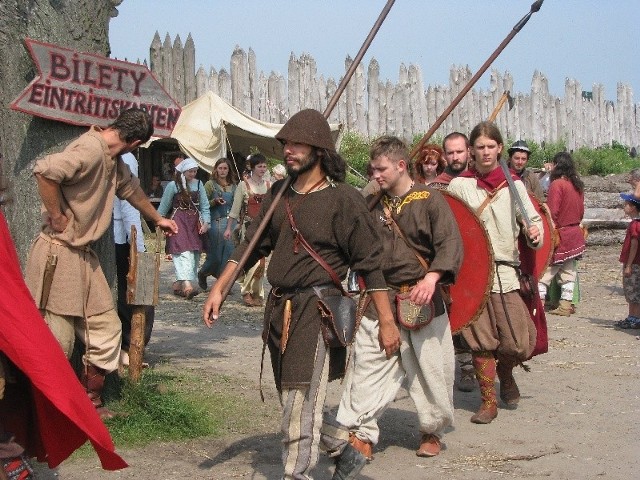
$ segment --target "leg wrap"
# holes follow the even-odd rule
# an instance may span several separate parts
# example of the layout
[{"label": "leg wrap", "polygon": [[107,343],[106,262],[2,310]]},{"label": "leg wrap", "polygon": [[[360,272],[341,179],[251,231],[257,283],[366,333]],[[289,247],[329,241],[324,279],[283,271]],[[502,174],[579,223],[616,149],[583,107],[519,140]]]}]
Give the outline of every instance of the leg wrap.
[{"label": "leg wrap", "polygon": [[473,352],[473,362],[475,369],[477,378],[480,388],[482,403],[478,412],[470,418],[472,423],[489,424],[497,415],[497,404],[495,387],[496,365],[496,361],[493,352],[488,352]]}]

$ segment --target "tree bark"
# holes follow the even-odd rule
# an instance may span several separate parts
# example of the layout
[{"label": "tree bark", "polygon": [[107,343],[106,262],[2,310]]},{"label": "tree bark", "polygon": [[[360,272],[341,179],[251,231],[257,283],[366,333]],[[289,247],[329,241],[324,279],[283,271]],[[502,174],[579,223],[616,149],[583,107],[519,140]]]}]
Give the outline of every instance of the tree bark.
[{"label": "tree bark", "polygon": [[[76,50],[104,55],[109,55],[108,31],[110,18],[117,15],[116,6],[120,4],[121,0],[68,0],[64,2],[52,2],[48,0],[16,0],[9,2],[0,2],[0,56],[2,63],[0,70],[0,103],[4,106],[10,104],[36,75],[36,68],[24,45],[26,37]],[[8,187],[6,194],[12,201],[3,208],[21,261],[23,265],[31,242],[41,226],[40,201],[32,171],[33,162],[44,155],[60,151],[73,139],[87,129],[36,117],[3,107],[0,111],[0,171],[3,181]],[[102,265],[108,280],[113,280],[115,273],[113,237],[111,228],[98,243],[97,247]]]}]

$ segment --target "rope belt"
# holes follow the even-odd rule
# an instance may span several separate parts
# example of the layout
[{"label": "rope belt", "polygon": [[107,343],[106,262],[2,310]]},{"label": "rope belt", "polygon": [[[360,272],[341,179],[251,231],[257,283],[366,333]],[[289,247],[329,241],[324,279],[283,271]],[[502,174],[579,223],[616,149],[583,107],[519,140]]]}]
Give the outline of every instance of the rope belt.
[{"label": "rope belt", "polygon": [[42,232],[39,235],[42,239],[53,245],[63,246],[70,249],[82,251],[82,252],[94,254],[94,253],[90,246],[87,245],[83,246],[74,246],[56,239],[53,237]]}]

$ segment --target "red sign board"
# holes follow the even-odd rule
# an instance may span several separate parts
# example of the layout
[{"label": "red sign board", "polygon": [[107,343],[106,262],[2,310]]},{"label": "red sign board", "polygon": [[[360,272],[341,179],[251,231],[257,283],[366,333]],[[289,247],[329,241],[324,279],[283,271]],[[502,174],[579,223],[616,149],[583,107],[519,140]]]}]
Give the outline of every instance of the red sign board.
[{"label": "red sign board", "polygon": [[38,75],[11,104],[12,109],[42,117],[57,120],[76,125],[93,125],[106,126],[114,121],[122,110],[135,107],[144,109],[152,116],[155,136],[168,137],[176,124],[181,110],[180,106],[168,94],[146,66],[112,59],[94,54],[77,52],[63,47],[37,41],[27,38],[25,41],[38,70]]}]

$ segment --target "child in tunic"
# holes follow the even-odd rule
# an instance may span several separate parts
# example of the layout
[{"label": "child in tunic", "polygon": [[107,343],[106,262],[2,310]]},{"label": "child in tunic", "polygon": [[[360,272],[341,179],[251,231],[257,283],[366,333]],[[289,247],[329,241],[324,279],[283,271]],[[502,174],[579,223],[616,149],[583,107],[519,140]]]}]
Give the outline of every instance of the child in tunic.
[{"label": "child in tunic", "polygon": [[631,194],[621,194],[621,198],[625,201],[623,208],[626,215],[630,217],[631,221],[628,227],[619,260],[623,265],[623,285],[624,295],[629,307],[629,315],[625,319],[620,321],[615,324],[616,328],[627,329],[640,329],[640,251],[638,247],[638,239],[640,236],[640,199]]}]

